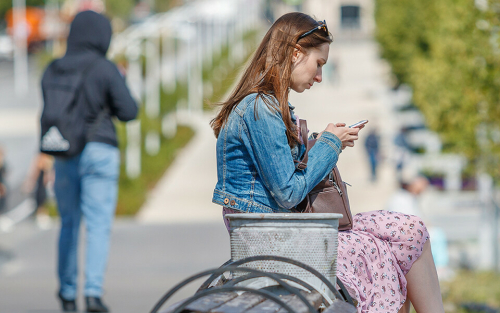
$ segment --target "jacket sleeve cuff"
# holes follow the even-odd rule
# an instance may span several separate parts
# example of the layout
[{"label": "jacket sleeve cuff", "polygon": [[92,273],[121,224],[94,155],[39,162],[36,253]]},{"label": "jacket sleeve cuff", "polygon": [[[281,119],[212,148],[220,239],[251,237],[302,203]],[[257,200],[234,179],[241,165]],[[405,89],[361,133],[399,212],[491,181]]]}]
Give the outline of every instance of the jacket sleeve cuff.
[{"label": "jacket sleeve cuff", "polygon": [[324,142],[333,148],[337,154],[338,156],[342,151],[342,143],[340,139],[334,134],[330,132],[324,131],[321,136],[318,140]]}]

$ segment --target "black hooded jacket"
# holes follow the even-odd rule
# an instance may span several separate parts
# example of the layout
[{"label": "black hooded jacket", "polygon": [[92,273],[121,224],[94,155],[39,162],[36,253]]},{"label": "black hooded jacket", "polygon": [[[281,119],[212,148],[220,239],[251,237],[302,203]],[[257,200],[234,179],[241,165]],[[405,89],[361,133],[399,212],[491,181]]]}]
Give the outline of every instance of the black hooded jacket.
[{"label": "black hooded jacket", "polygon": [[[83,92],[80,92],[78,101],[86,101],[88,110],[85,118],[87,130],[92,129],[88,134],[87,142],[100,142],[117,146],[116,132],[111,118],[115,116],[122,121],[128,121],[133,119],[137,116],[138,108],[127,87],[124,78],[113,63],[105,58],[110,43],[112,32],[109,20],[102,15],[92,11],[85,11],[77,14],[70,26],[70,31],[67,41],[67,50],[65,56],[53,62],[53,67],[59,72],[79,70],[83,71],[87,66],[91,66],[83,83]],[[106,108],[108,112],[104,117],[97,120],[98,114]],[[42,86],[45,78],[42,78]]]}]

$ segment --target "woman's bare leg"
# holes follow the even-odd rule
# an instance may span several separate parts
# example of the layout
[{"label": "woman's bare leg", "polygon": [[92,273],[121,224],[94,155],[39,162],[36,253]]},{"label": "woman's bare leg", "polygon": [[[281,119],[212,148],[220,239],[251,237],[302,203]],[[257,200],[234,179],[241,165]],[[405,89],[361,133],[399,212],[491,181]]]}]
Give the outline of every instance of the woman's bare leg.
[{"label": "woman's bare leg", "polygon": [[410,313],[410,301],[407,299],[405,303],[403,305],[398,312],[399,313]]},{"label": "woman's bare leg", "polygon": [[417,313],[444,313],[444,311],[438,278],[435,265],[431,253],[430,239],[424,245],[422,254],[412,266],[406,277],[407,282],[408,298],[413,305]]}]

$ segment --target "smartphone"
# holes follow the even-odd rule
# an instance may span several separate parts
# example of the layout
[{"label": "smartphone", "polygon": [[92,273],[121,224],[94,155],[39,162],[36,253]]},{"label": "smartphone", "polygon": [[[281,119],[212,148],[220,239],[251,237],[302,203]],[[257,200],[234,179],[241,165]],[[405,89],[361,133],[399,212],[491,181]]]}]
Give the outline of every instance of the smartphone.
[{"label": "smartphone", "polygon": [[367,122],[368,124],[368,120],[363,120],[361,121],[360,121],[356,123],[349,126],[349,128],[354,128],[359,127],[366,124]]}]

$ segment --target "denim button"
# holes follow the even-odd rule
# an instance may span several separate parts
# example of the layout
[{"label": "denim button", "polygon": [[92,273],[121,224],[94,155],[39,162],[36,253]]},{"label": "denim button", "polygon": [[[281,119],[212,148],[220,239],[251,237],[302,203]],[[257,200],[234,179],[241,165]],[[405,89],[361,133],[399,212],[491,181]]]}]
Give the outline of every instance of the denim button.
[{"label": "denim button", "polygon": [[231,206],[235,206],[236,203],[235,200],[231,200],[231,204],[230,202]]},{"label": "denim button", "polygon": [[224,199],[224,204],[228,205],[227,204],[229,203],[229,199],[227,198]]}]

